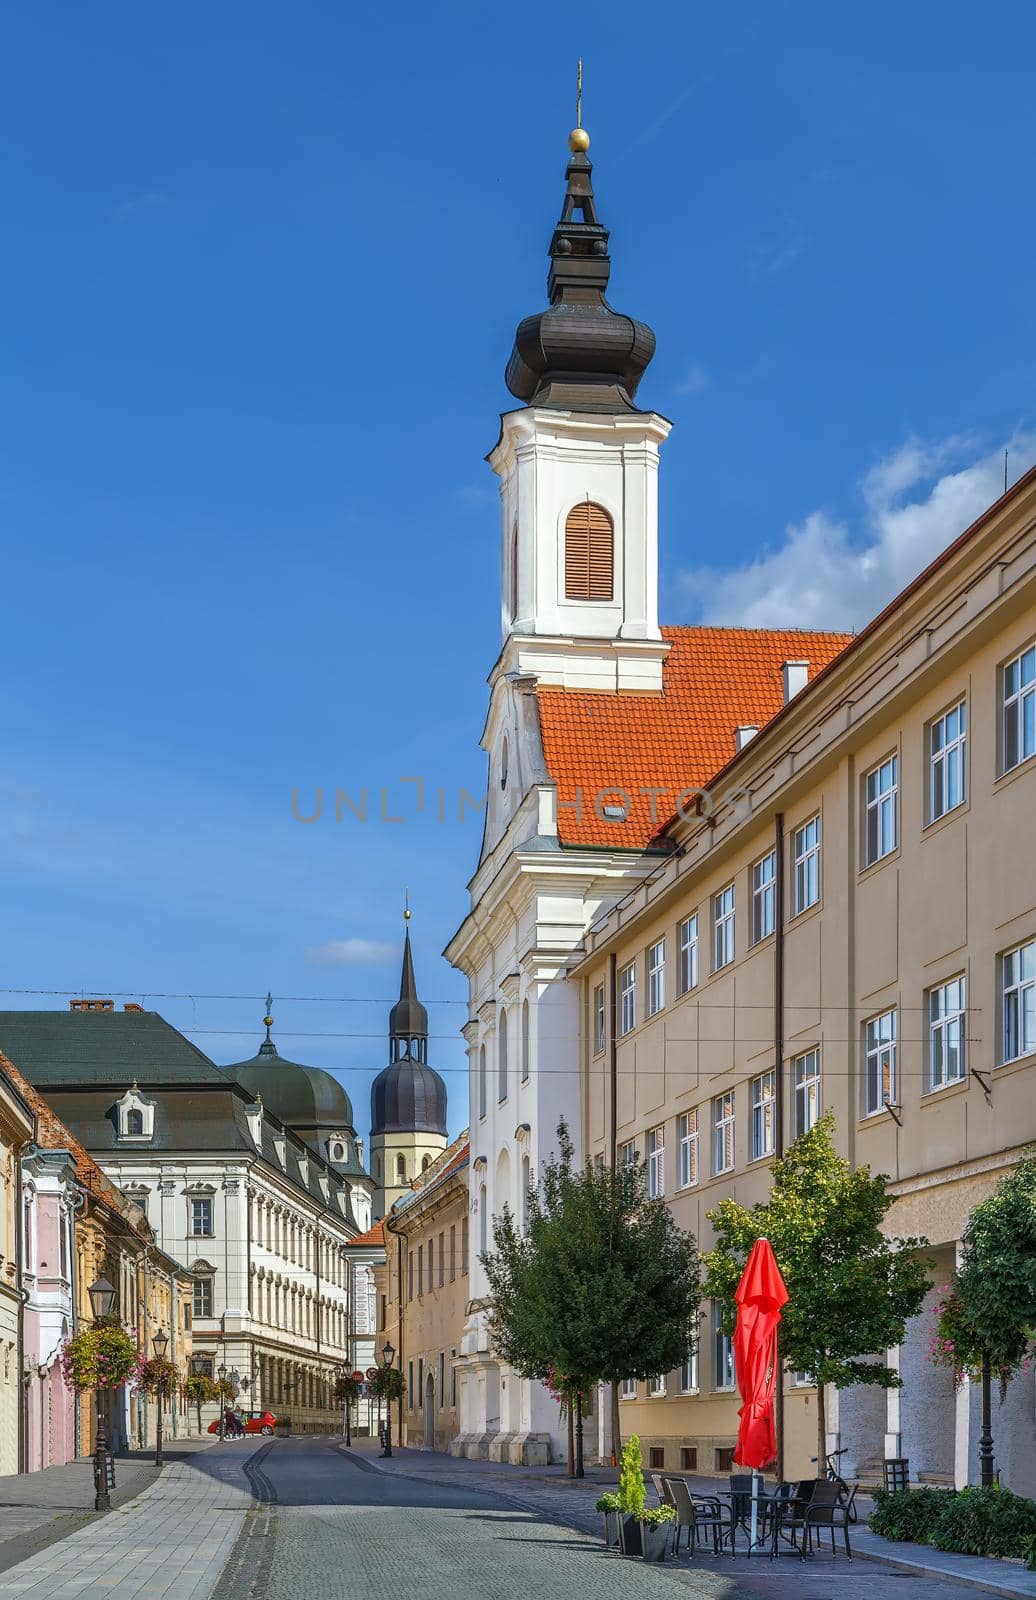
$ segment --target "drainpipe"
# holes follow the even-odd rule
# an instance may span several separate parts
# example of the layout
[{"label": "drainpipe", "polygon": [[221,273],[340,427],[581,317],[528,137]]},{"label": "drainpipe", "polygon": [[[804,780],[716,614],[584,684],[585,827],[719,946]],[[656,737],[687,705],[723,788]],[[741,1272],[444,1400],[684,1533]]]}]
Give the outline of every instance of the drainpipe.
[{"label": "drainpipe", "polygon": [[[785,898],[784,888],[785,874],[784,816],[779,812],[775,818],[775,860],[774,1015],[773,1019],[775,1083],[775,1152],[778,1158],[783,1156],[785,1147],[784,1037],[785,984],[784,980]],[[783,1365],[778,1357],[778,1371],[775,1389],[775,1422],[777,1443],[776,1466],[778,1482],[784,1482],[785,1428],[784,1382]]]},{"label": "drainpipe", "polygon": [[[609,1049],[608,1053],[610,1109],[609,1126],[609,1163],[613,1179],[616,1170],[617,1154],[617,1039],[618,1007],[617,982],[617,957],[613,950],[609,956]],[[611,1381],[611,1444],[610,1463],[613,1467],[618,1465],[617,1443],[620,1437],[619,1385],[616,1379]]]},{"label": "drainpipe", "polygon": [[[71,1332],[73,1336],[79,1331],[78,1306],[79,1302],[78,1255],[75,1220],[76,1216],[84,1211],[86,1203],[86,1192],[74,1184],[70,1203],[68,1221],[69,1229],[71,1316]],[[76,1390],[73,1402],[73,1453],[75,1460],[80,1456],[82,1444],[82,1418],[80,1394]]]},{"label": "drainpipe", "polygon": [[[398,1448],[403,1449],[403,1413],[405,1390],[405,1341],[404,1288],[404,1238],[392,1225],[390,1215],[386,1214],[383,1220],[386,1231],[392,1234],[397,1239],[398,1309],[399,1370],[404,1379],[404,1386],[401,1391],[398,1406]],[[388,1425],[391,1430],[391,1402],[388,1401]],[[377,1352],[375,1352],[375,1364],[377,1364]]]},{"label": "drainpipe", "polygon": [[39,1147],[31,1139],[14,1151],[14,1169],[18,1179],[15,1198],[15,1287],[20,1300],[17,1317],[16,1340],[16,1364],[18,1401],[17,1420],[17,1473],[22,1474],[27,1471],[27,1420],[28,1392],[24,1372],[24,1310],[28,1297],[22,1281],[24,1255],[23,1242],[24,1215],[22,1158]]}]

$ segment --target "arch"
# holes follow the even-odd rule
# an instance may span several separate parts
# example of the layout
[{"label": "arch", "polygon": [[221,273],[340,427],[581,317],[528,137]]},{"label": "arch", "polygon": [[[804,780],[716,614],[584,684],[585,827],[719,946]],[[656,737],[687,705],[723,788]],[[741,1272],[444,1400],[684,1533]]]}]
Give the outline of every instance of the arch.
[{"label": "arch", "polygon": [[478,1070],[479,1080],[479,1104],[478,1108],[480,1117],[485,1117],[487,1110],[487,1066],[485,1045],[481,1044],[479,1052],[479,1066]]},{"label": "arch", "polygon": [[614,594],[614,531],[611,517],[603,507],[588,500],[573,507],[566,518],[564,541],[565,599],[612,601]]},{"label": "arch", "polygon": [[479,1234],[480,1254],[485,1255],[488,1249],[488,1201],[487,1188],[484,1182],[479,1187]]},{"label": "arch", "polygon": [[529,1057],[530,1043],[530,1016],[528,998],[522,1000],[521,1013],[520,1040],[521,1064],[521,1082],[528,1081],[530,1074],[530,1061]]},{"label": "arch", "polygon": [[499,1019],[497,1046],[498,1084],[498,1101],[503,1102],[508,1096],[508,1023],[506,1009],[501,1008]]},{"label": "arch", "polygon": [[125,1128],[126,1134],[130,1136],[141,1136],[144,1132],[144,1119],[142,1110],[134,1107],[127,1110]]},{"label": "arch", "polygon": [[501,1217],[505,1207],[511,1204],[510,1156],[509,1151],[505,1145],[500,1151],[496,1162],[493,1211],[495,1217]]},{"label": "arch", "polygon": [[431,1163],[431,1157],[429,1154],[425,1154],[422,1159],[421,1164],[421,1169],[422,1173],[427,1171]]},{"label": "arch", "polygon": [[529,1155],[527,1151],[522,1154],[520,1178],[521,1186],[520,1196],[521,1218],[521,1229],[523,1234],[527,1234],[529,1229],[529,1199],[531,1184],[531,1164]]},{"label": "arch", "polygon": [[404,1154],[400,1153],[396,1159],[396,1178],[397,1184],[406,1184],[406,1162]]}]

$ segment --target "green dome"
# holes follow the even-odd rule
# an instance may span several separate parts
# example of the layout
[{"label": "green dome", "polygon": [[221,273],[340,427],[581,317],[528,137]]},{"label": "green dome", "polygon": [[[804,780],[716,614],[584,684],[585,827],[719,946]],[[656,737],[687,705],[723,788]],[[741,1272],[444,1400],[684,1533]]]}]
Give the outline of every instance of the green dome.
[{"label": "green dome", "polygon": [[332,1132],[344,1132],[355,1138],[352,1106],[349,1097],[339,1082],[329,1073],[321,1068],[293,1062],[280,1057],[272,1041],[266,1040],[255,1057],[223,1068],[250,1094],[262,1099],[263,1104],[276,1118],[296,1132],[309,1144],[316,1146],[320,1137]]}]

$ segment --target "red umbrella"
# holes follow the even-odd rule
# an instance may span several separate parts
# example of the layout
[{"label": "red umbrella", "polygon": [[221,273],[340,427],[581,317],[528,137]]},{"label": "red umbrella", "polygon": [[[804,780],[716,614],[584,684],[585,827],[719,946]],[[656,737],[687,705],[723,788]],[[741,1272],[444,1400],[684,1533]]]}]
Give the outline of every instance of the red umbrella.
[{"label": "red umbrella", "polygon": [[734,1454],[735,1461],[754,1470],[762,1469],[775,1458],[776,1442],[773,1401],[778,1372],[777,1333],[782,1307],[789,1297],[769,1241],[760,1237],[753,1246],[734,1297],[739,1309],[733,1343],[736,1378],[742,1401],[737,1445]]}]

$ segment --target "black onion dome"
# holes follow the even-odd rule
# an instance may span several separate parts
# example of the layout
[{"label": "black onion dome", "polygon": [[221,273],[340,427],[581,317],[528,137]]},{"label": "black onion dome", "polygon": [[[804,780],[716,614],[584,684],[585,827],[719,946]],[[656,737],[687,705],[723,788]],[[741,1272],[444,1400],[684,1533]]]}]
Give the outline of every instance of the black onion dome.
[{"label": "black onion dome", "polygon": [[[519,400],[543,408],[597,412],[637,411],[633,402],[639,382],[655,351],[655,335],[645,323],[614,311],[603,296],[610,277],[609,232],[598,223],[591,181],[591,162],[578,149],[568,160],[565,204],[551,241],[548,283],[549,308],[520,322],[505,377],[509,389]],[[583,221],[573,220],[578,210]]]},{"label": "black onion dome", "polygon": [[446,1117],[447,1101],[445,1084],[437,1072],[425,1063],[403,1058],[384,1068],[374,1081],[371,1092],[371,1134],[410,1131],[447,1135]]},{"label": "black onion dome", "polygon": [[273,1020],[269,1013],[271,997],[267,996],[266,1037],[255,1056],[222,1069],[255,1098],[260,1098],[265,1106],[278,1120],[316,1148],[325,1134],[336,1132],[346,1133],[355,1141],[353,1110],[349,1096],[338,1081],[324,1069],[290,1061],[280,1056],[269,1034]]}]

